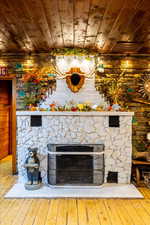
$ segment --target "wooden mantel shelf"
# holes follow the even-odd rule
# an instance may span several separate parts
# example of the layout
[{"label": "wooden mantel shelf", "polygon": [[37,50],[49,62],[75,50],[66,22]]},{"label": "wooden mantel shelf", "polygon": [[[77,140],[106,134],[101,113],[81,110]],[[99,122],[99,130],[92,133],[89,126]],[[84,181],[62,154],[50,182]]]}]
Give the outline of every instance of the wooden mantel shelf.
[{"label": "wooden mantel shelf", "polygon": [[77,112],[63,111],[65,112],[57,111],[53,111],[55,112],[49,111],[17,111],[16,114],[18,116],[29,116],[34,115],[51,116],[116,116],[114,115],[119,116],[133,116],[134,114],[134,112],[123,112],[117,111],[113,112],[111,111],[95,112],[97,111],[89,112]]}]

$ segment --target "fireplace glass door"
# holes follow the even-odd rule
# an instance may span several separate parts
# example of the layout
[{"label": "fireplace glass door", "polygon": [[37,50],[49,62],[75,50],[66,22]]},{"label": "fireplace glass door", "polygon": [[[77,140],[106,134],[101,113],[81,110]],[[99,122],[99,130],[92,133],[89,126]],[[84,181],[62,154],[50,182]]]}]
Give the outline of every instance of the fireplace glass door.
[{"label": "fireplace glass door", "polygon": [[103,154],[98,154],[95,150],[94,146],[82,145],[63,145],[61,146],[56,146],[55,151],[48,155],[48,183],[52,185],[90,185],[94,184],[98,185],[103,183],[104,161],[104,159]]},{"label": "fireplace glass door", "polygon": [[[58,184],[69,183],[73,184],[75,183],[79,184],[84,183],[82,184],[89,183],[93,183],[93,156],[89,155],[58,155],[56,158],[56,183]],[[91,152],[93,151],[93,147],[87,147],[89,146],[84,147],[72,146],[65,146],[61,147],[57,147],[56,150],[57,151],[66,152],[64,151],[71,152]]]}]

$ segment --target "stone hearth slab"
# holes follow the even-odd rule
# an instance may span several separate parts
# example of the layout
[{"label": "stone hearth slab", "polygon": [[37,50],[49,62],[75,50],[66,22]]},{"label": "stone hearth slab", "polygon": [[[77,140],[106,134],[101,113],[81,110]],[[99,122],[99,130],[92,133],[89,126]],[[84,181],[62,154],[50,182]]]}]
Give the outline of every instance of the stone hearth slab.
[{"label": "stone hearth slab", "polygon": [[143,198],[142,194],[141,194],[133,184],[105,184],[101,186],[97,187],[85,187],[87,188],[81,187],[57,187],[53,187],[43,186],[41,189],[33,191],[29,191],[25,189],[23,184],[21,183],[17,183],[19,184],[15,184],[5,196],[5,198]]}]

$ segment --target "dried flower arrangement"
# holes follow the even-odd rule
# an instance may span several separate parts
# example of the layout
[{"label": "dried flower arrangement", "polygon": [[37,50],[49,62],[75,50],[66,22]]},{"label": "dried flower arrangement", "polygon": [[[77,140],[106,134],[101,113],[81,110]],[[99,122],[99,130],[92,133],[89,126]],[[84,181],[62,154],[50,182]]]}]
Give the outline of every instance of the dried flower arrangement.
[{"label": "dried flower arrangement", "polygon": [[45,74],[38,71],[34,72],[36,73],[29,73],[25,74],[22,78],[22,80],[24,87],[26,95],[24,97],[24,106],[27,108],[32,105],[32,106],[36,106],[40,101],[45,99],[46,97],[46,93],[51,90],[54,85],[55,81],[55,75],[50,73]]}]

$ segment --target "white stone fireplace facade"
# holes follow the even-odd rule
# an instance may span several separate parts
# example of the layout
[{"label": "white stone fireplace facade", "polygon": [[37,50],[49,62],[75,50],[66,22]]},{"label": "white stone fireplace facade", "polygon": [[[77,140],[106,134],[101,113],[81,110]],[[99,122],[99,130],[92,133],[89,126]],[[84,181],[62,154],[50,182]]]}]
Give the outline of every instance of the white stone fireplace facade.
[{"label": "white stone fireplace facade", "polygon": [[[26,178],[26,171],[23,165],[28,154],[28,147],[38,147],[38,155],[40,159],[42,178],[43,183],[47,184],[47,155],[48,153],[47,144],[82,144],[87,144],[91,145],[98,144],[104,144],[104,163],[105,167],[104,174],[104,182],[107,182],[108,171],[118,172],[118,183],[130,183],[131,171],[132,140],[132,117],[133,113],[129,112],[34,112],[24,111],[22,112],[17,112],[17,148],[18,164],[19,182],[25,182]],[[31,126],[31,116],[41,116],[42,122],[41,126],[37,127]],[[119,127],[110,127],[109,120],[110,116],[118,116],[119,120]]]}]

